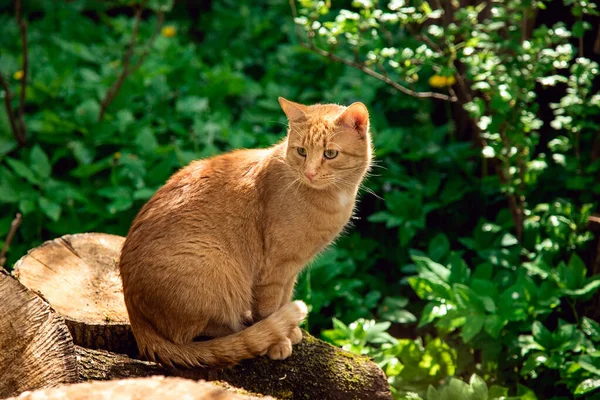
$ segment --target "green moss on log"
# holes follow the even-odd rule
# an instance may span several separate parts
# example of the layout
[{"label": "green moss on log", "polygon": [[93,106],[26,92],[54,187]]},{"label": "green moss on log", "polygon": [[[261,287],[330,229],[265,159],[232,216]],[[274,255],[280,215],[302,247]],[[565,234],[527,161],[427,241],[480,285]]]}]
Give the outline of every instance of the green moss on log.
[{"label": "green moss on log", "polygon": [[368,358],[344,351],[315,338],[304,332],[304,340],[295,346],[291,357],[283,361],[272,361],[265,357],[248,360],[235,367],[209,373],[209,378],[227,381],[235,386],[244,388],[253,392],[270,395],[282,400],[304,400],[341,399],[347,400],[388,399],[392,398],[389,386],[383,371]]}]

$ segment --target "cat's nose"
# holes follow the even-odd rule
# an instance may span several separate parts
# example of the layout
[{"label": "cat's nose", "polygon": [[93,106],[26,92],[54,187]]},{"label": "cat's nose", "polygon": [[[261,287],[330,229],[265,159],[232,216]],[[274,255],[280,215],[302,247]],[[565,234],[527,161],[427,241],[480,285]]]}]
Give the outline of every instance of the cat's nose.
[{"label": "cat's nose", "polygon": [[305,175],[309,180],[310,181],[312,182],[314,177],[315,177],[316,173],[317,172],[311,171],[307,171],[306,170]]}]

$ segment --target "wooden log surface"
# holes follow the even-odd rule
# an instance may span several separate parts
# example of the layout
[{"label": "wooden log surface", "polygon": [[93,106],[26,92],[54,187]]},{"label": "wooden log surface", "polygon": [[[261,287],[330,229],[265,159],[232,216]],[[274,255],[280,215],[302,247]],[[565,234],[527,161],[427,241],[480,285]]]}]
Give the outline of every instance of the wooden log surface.
[{"label": "wooden log surface", "polygon": [[97,379],[115,379],[155,375],[175,375],[189,378],[225,381],[235,386],[281,399],[392,399],[389,385],[382,370],[368,358],[355,355],[332,346],[311,336],[305,332],[303,341],[294,347],[293,355],[284,361],[273,361],[264,356],[245,361],[234,367],[220,370],[212,369],[172,370],[156,364],[134,359],[138,353],[128,322],[118,271],[118,257],[123,238],[117,236],[93,233],[66,236],[47,242],[32,250],[16,264],[14,275],[25,285],[40,293],[66,320],[77,348],[80,380]]},{"label": "wooden log surface", "polygon": [[107,399],[132,400],[137,399],[160,400],[178,400],[182,399],[191,400],[270,400],[274,398],[242,393],[238,393],[234,388],[220,387],[214,384],[201,381],[197,382],[185,379],[172,377],[155,376],[147,378],[128,379],[100,382],[89,382],[23,393],[17,397],[12,397],[6,400],[52,400],[56,399],[75,400],[103,400]]},{"label": "wooden log surface", "polygon": [[54,312],[49,305],[14,279],[4,269],[0,269],[0,398],[17,395],[23,391],[55,386],[66,383],[76,382],[78,378],[77,369],[77,362],[72,341],[67,328],[61,316]]},{"label": "wooden log surface", "polygon": [[65,320],[76,344],[93,349],[102,349],[134,356],[138,353],[130,326],[123,298],[122,285],[117,265],[124,238],[119,236],[99,233],[84,233],[64,236],[44,243],[40,246],[31,250],[15,264],[13,275],[24,285],[35,292],[40,293]]}]

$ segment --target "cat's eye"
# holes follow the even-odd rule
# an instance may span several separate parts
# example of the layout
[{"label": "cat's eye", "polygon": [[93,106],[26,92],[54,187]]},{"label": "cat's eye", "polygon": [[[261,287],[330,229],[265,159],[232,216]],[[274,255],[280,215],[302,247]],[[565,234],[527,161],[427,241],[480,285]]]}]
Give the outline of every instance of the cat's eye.
[{"label": "cat's eye", "polygon": [[326,149],[324,153],[324,157],[327,159],[333,159],[338,156],[338,151],[336,150],[330,149]]},{"label": "cat's eye", "polygon": [[306,157],[307,153],[306,149],[302,147],[297,147],[297,151],[300,156],[305,157]]}]

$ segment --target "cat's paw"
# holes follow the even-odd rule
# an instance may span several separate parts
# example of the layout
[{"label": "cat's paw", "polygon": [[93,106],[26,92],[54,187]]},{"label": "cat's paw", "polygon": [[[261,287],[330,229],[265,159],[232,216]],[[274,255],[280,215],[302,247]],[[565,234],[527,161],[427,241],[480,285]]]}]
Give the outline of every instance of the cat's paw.
[{"label": "cat's paw", "polygon": [[292,353],[292,342],[287,338],[270,347],[267,353],[268,357],[273,360],[283,360],[289,357]]},{"label": "cat's paw", "polygon": [[288,337],[293,345],[297,344],[301,342],[303,337],[302,330],[298,327],[297,326],[293,328]]}]

